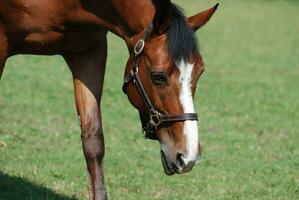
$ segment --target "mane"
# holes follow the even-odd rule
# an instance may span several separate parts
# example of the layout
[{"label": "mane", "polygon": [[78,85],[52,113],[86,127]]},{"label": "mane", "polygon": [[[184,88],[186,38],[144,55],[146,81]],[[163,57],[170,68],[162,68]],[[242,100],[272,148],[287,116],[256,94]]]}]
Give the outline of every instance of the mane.
[{"label": "mane", "polygon": [[170,12],[171,16],[170,24],[167,31],[168,45],[168,50],[170,55],[173,62],[178,62],[182,60],[183,59],[186,63],[189,59],[191,54],[198,52],[198,46],[197,41],[194,35],[194,33],[190,26],[187,23],[186,18],[183,13],[182,9],[177,6],[176,5],[171,3],[171,8]]}]

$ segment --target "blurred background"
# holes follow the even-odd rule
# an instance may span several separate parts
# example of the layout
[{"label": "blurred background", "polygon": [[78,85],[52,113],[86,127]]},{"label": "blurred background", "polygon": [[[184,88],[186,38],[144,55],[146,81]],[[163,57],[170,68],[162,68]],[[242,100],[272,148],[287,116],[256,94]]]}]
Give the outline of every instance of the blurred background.
[{"label": "blurred background", "polygon": [[[110,199],[130,200],[135,199],[170,199],[174,200],[223,199],[299,199],[299,132],[299,1],[285,0],[228,0],[224,1],[202,0],[175,0],[189,16],[220,2],[220,7],[207,25],[197,33],[201,51],[206,65],[206,71],[199,81],[196,96],[196,107],[200,117],[200,136],[203,147],[203,160],[188,174],[170,177],[165,176],[162,168],[158,143],[144,140],[142,136],[138,114],[121,91],[124,69],[128,54],[124,43],[114,35],[109,34],[109,53],[102,106],[104,131],[106,143],[105,169],[107,189]],[[62,58],[58,56],[51,57],[41,56],[17,56],[10,59],[6,66],[0,85],[0,200],[15,199],[87,199],[87,173],[81,148],[80,133],[75,107],[71,74]]]}]

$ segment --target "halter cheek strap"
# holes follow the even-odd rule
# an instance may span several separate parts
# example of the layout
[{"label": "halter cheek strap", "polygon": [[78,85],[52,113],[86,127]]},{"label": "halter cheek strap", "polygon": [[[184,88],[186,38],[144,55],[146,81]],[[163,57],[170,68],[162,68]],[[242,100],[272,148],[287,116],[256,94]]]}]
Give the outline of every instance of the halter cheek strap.
[{"label": "halter cheek strap", "polygon": [[152,31],[152,23],[145,31],[143,38],[137,41],[134,50],[134,60],[132,68],[129,75],[126,76],[124,81],[123,88],[122,87],[124,93],[127,94],[127,89],[128,85],[132,82],[135,86],[138,92],[138,93],[146,107],[148,111],[149,120],[146,121],[140,112],[140,117],[142,122],[142,126],[145,138],[150,139],[157,139],[156,131],[162,124],[180,122],[189,120],[198,121],[198,117],[196,113],[185,113],[177,115],[170,115],[164,114],[160,112],[154,107],[149,98],[146,92],[140,79],[138,74],[139,66],[141,59],[141,54],[143,50],[145,45],[145,41],[150,35]]}]

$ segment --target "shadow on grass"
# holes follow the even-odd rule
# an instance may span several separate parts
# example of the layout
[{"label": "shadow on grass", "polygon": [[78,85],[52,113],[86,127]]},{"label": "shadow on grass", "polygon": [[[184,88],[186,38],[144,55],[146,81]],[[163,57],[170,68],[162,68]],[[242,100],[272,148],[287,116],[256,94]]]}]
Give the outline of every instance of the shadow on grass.
[{"label": "shadow on grass", "polygon": [[0,172],[0,200],[77,200],[77,199],[73,197],[69,197],[59,194],[58,194],[53,191],[42,186],[37,185],[29,181],[22,178],[11,176]]}]

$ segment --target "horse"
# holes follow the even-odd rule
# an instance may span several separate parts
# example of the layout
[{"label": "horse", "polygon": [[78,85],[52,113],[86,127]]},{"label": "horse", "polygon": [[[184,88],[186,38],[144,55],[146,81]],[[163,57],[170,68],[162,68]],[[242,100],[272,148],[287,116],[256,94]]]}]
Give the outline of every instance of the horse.
[{"label": "horse", "polygon": [[52,55],[62,55],[72,72],[77,112],[80,119],[82,145],[90,181],[90,199],[94,200],[107,199],[104,181],[103,160],[105,152],[100,105],[102,94],[107,55],[107,37],[108,30],[123,39],[129,52],[129,57],[125,70],[123,90],[131,103],[139,112],[142,127],[146,138],[157,140],[160,144],[162,164],[166,175],[180,174],[190,171],[201,156],[201,148],[198,139],[197,115],[194,107],[193,100],[197,81],[204,70],[204,65],[202,57],[198,50],[194,32],[203,26],[216,11],[218,4],[207,10],[196,14],[190,17],[185,17],[182,11],[169,0],[110,0],[105,1],[87,0],[1,0],[0,5],[0,80],[2,75],[6,61],[9,57],[19,54]]}]

